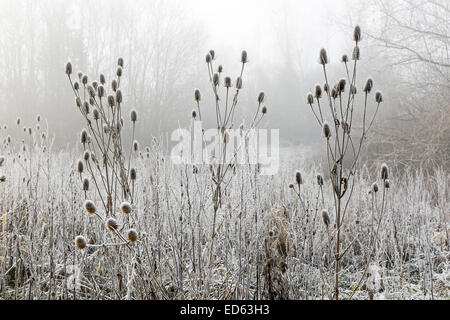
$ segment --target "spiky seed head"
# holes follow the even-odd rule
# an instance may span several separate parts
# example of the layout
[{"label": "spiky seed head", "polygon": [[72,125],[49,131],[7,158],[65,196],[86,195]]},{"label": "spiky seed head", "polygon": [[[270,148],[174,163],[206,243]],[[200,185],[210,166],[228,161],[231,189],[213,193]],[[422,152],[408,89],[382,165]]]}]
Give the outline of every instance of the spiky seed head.
[{"label": "spiky seed head", "polygon": [[138,235],[137,231],[134,229],[129,229],[127,233],[128,240],[133,243],[137,241]]},{"label": "spiky seed head", "polygon": [[361,29],[359,25],[357,25],[356,27],[355,25],[353,36],[354,41],[357,43],[361,41]]},{"label": "spiky seed head", "polygon": [[100,114],[97,108],[94,108],[93,112],[93,116],[94,120],[97,120],[95,121],[99,120],[100,116]]},{"label": "spiky seed head", "polygon": [[325,92],[327,92],[328,94],[329,90],[329,85],[326,83],[324,83],[323,87]]},{"label": "spiky seed head", "polygon": [[95,214],[96,212],[96,207],[93,201],[89,200],[86,200],[84,203],[84,207],[87,213],[91,214]]},{"label": "spiky seed head", "polygon": [[118,229],[119,226],[117,221],[116,219],[111,217],[112,218],[108,218],[106,222],[106,226],[109,230],[113,232]]},{"label": "spiky seed head", "polygon": [[117,90],[116,93],[116,100],[118,104],[122,103],[122,94],[121,90]]},{"label": "spiky seed head", "polygon": [[379,190],[378,184],[375,182],[372,184],[371,190],[375,193],[377,193]]},{"label": "spiky seed head", "polygon": [[357,93],[357,89],[355,85],[353,84],[350,85],[350,90],[352,95],[356,95]]},{"label": "spiky seed head", "polygon": [[98,86],[97,92],[99,97],[101,98],[105,96],[105,90],[103,85],[99,85],[101,86]]},{"label": "spiky seed head", "polygon": [[323,48],[320,50],[319,59],[319,64],[324,65],[328,64],[328,59],[327,52],[325,48]]},{"label": "spiky seed head", "polygon": [[331,135],[331,132],[330,127],[327,121],[324,121],[323,124],[323,134],[326,139],[330,139]]},{"label": "spiky seed head", "polygon": [[83,128],[80,134],[80,140],[81,144],[85,145],[87,143],[88,139],[88,133],[86,129],[84,128]]},{"label": "spiky seed head", "polygon": [[216,86],[220,85],[219,84],[219,75],[218,73],[214,73],[213,78],[213,84]]},{"label": "spiky seed head", "polygon": [[338,92],[336,85],[331,91],[331,96],[334,100],[335,99],[339,96],[339,90]]},{"label": "spiky seed head", "polygon": [[90,110],[89,103],[85,102],[83,104],[83,110],[85,114],[89,114],[90,112]]},{"label": "spiky seed head", "polygon": [[133,148],[136,153],[139,149],[139,145],[138,141],[135,140],[133,143]]},{"label": "spiky seed head", "polygon": [[131,168],[130,171],[130,179],[134,181],[135,179],[136,181],[137,176],[137,172],[135,168]]},{"label": "spiky seed head", "polygon": [[136,122],[137,120],[137,112],[134,108],[133,110],[131,110],[130,114],[130,118],[132,122]]},{"label": "spiky seed head", "polygon": [[102,74],[101,73],[99,79],[100,77],[100,82],[103,86],[106,82],[106,80],[104,75]]},{"label": "spiky seed head", "polygon": [[388,167],[386,163],[383,163],[381,166],[381,179],[383,180],[387,180],[389,178],[388,175]]},{"label": "spiky seed head", "polygon": [[377,91],[375,95],[375,99],[378,104],[382,103],[383,101],[383,97],[381,92],[379,91]]},{"label": "spiky seed head", "polygon": [[390,187],[390,183],[389,179],[385,179],[387,180],[384,180],[384,185],[386,189],[389,189]]},{"label": "spiky seed head", "polygon": [[118,67],[119,65],[122,69],[124,66],[124,59],[121,57],[119,57],[118,60]]},{"label": "spiky seed head", "polygon": [[343,93],[345,91],[346,81],[346,80],[342,78],[342,79],[339,80],[338,85],[338,89],[339,93]]},{"label": "spiky seed head", "polygon": [[19,127],[21,120],[21,119],[19,116],[16,120],[16,123]]},{"label": "spiky seed head", "polygon": [[226,88],[230,88],[231,86],[231,77],[225,77],[224,80],[224,85]]},{"label": "spiky seed head", "polygon": [[311,107],[314,102],[314,97],[312,93],[310,91],[307,95],[307,104],[311,105]]},{"label": "spiky seed head", "polygon": [[260,92],[258,96],[258,103],[261,104],[264,102],[265,95],[264,92]]},{"label": "spiky seed head", "polygon": [[122,67],[119,66],[117,69],[116,74],[119,78],[120,77],[122,76]]},{"label": "spiky seed head", "polygon": [[236,81],[236,89],[240,90],[241,88],[242,90],[242,78],[239,76]]},{"label": "spiky seed head", "polygon": [[75,244],[77,248],[82,250],[82,249],[86,248],[87,244],[86,239],[82,236],[80,235],[75,237]]},{"label": "spiky seed head", "polygon": [[359,46],[355,46],[355,48],[353,50],[352,59],[355,60],[360,60],[360,50]]},{"label": "spiky seed head", "polygon": [[348,56],[345,54],[344,54],[341,59],[341,60],[343,63],[347,63],[348,61]]},{"label": "spiky seed head", "polygon": [[323,211],[322,209],[322,219],[327,229],[329,226],[330,220],[329,216],[328,211],[324,209]]},{"label": "spiky seed head", "polygon": [[109,95],[107,99],[108,103],[108,104],[111,108],[115,106],[115,100],[114,96],[110,95]]},{"label": "spiky seed head", "polygon": [[86,177],[83,181],[83,191],[88,191],[89,189],[89,181]]},{"label": "spiky seed head", "polygon": [[212,59],[211,55],[209,54],[211,53],[207,53],[205,57],[206,64],[207,63],[211,63]]},{"label": "spiky seed head", "polygon": [[83,157],[86,162],[89,161],[90,157],[90,153],[89,151],[85,151],[83,155]]},{"label": "spiky seed head", "polygon": [[78,98],[77,96],[76,100],[76,104],[78,108],[81,108],[82,104],[82,102],[79,96]]},{"label": "spiky seed head", "polygon": [[195,109],[193,109],[191,113],[193,119],[195,120],[197,116],[197,113]]},{"label": "spiky seed head", "polygon": [[245,51],[244,49],[241,53],[241,63],[243,63],[244,64],[248,62],[248,57],[246,49]]},{"label": "spiky seed head", "polygon": [[71,62],[67,62],[65,70],[66,73],[69,77],[72,73],[72,66]]},{"label": "spiky seed head", "polygon": [[373,87],[373,80],[370,78],[368,78],[364,87],[363,91],[368,94],[370,93]]},{"label": "spiky seed head", "polygon": [[263,106],[262,111],[261,110],[262,114],[267,114],[268,108],[267,110],[267,106]]},{"label": "spiky seed head", "polygon": [[194,96],[194,100],[197,102],[201,101],[201,94],[199,89],[195,89]]},{"label": "spiky seed head", "polygon": [[114,79],[111,83],[111,87],[114,92],[117,90],[118,86],[118,84],[116,80]]},{"label": "spiky seed head", "polygon": [[221,65],[219,65],[217,71],[219,74],[223,72],[223,66]]},{"label": "spiky seed head", "polygon": [[315,97],[316,99],[320,99],[322,96],[322,89],[320,85],[318,83],[315,87]]},{"label": "spiky seed head", "polygon": [[92,85],[92,86],[96,91],[98,88],[98,82],[97,81],[93,81],[91,85]]},{"label": "spiky seed head", "polygon": [[318,175],[317,176],[317,183],[319,186],[323,186],[323,178],[320,174]]},{"label": "spiky seed head", "polygon": [[215,58],[215,51],[214,50],[210,50],[209,53],[211,57],[212,60],[216,59]]},{"label": "spiky seed head", "polygon": [[298,170],[295,175],[295,181],[297,185],[299,185],[303,184],[302,176],[300,172]]},{"label": "spiky seed head", "polygon": [[132,210],[132,208],[129,202],[125,201],[120,205],[120,208],[122,212],[122,213],[126,214],[130,214]]},{"label": "spiky seed head", "polygon": [[289,188],[292,189],[294,188],[294,185],[293,184],[289,184]]},{"label": "spiky seed head", "polygon": [[77,172],[81,174],[82,172],[83,174],[84,169],[84,165],[82,161],[83,160],[78,160],[77,165]]},{"label": "spiky seed head", "polygon": [[88,76],[87,75],[83,75],[82,79],[81,80],[82,84],[85,85],[88,83]]},{"label": "spiky seed head", "polygon": [[79,83],[80,82],[76,81],[74,83],[74,88],[77,92],[79,89]]}]

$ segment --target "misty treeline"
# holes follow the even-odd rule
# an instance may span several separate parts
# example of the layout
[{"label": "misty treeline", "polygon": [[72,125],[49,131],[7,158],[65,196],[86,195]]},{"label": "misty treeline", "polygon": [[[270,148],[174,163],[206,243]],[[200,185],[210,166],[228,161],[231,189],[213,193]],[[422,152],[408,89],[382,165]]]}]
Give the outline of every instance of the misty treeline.
[{"label": "misty treeline", "polygon": [[[69,59],[78,70],[85,70],[94,79],[104,70],[114,70],[111,62],[122,56],[126,62],[124,69],[128,78],[122,85],[126,94],[125,101],[140,112],[142,125],[137,133],[143,143],[150,143],[152,135],[158,136],[188,124],[193,102],[193,92],[196,87],[205,88],[208,84],[203,79],[204,72],[203,53],[210,49],[209,43],[215,36],[188,8],[185,1],[133,1],[132,5],[126,1],[63,1],[59,0],[35,1],[1,1],[0,24],[0,100],[1,122],[9,126],[13,134],[20,134],[20,128],[12,126],[19,115],[28,124],[40,113],[48,122],[55,139],[55,148],[65,147],[77,139],[78,129],[76,124],[69,120],[77,115],[73,100],[61,70]],[[400,168],[448,166],[449,142],[449,31],[449,0],[401,0],[395,1],[371,0],[370,2],[348,1],[340,4],[348,7],[344,16],[333,16],[333,8],[322,8],[330,11],[330,25],[342,26],[349,31],[356,21],[362,26],[371,63],[361,71],[361,78],[373,75],[389,101],[380,111],[380,117],[365,154],[367,160],[379,161],[378,154]],[[280,129],[281,142],[308,145],[320,142],[314,132],[314,119],[307,109],[304,93],[312,90],[311,84],[322,81],[317,77],[319,65],[311,65],[309,57],[320,48],[312,47],[308,42],[314,30],[298,27],[287,14],[295,2],[285,1],[273,6],[280,11],[266,23],[273,25],[275,35],[272,52],[262,52],[256,47],[245,47],[251,57],[268,55],[275,52],[276,59],[250,59],[251,80],[242,97],[243,109],[238,111],[244,113],[260,89],[265,89],[272,119],[268,126]],[[330,52],[331,60],[338,61],[343,52],[352,50],[343,44],[341,49]],[[221,50],[224,56],[234,56],[225,50]],[[224,70],[228,74],[233,74],[233,70]]]}]

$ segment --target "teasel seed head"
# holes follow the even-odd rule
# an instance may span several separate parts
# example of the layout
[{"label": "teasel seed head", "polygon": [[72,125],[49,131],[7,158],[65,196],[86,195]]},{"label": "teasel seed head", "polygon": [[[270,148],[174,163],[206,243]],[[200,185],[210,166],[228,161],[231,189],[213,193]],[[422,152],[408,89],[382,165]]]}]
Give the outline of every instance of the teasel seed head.
[{"label": "teasel seed head", "polygon": [[86,248],[87,244],[86,239],[82,236],[80,235],[75,237],[75,244],[78,249],[82,249],[81,250]]},{"label": "teasel seed head", "polygon": [[118,84],[116,80],[113,80],[111,83],[111,87],[114,92],[117,91]]},{"label": "teasel seed head", "polygon": [[377,193],[379,190],[378,184],[375,182],[373,183],[371,188],[372,192]]},{"label": "teasel seed head", "polygon": [[119,226],[117,221],[116,219],[111,217],[112,218],[108,218],[106,222],[106,226],[109,230],[113,232],[117,230]]},{"label": "teasel seed head", "polygon": [[300,172],[298,170],[295,175],[295,181],[297,185],[299,185],[303,184],[302,176]]},{"label": "teasel seed head", "polygon": [[330,139],[331,135],[331,132],[330,127],[327,121],[324,121],[323,124],[323,134],[324,136],[327,140]]},{"label": "teasel seed head", "polygon": [[317,183],[319,186],[323,186],[323,178],[319,173],[317,176]]},{"label": "teasel seed head", "polygon": [[212,61],[212,57],[211,57],[210,53],[207,53],[205,59],[206,63],[210,63]]},{"label": "teasel seed head", "polygon": [[381,166],[381,179],[383,180],[387,180],[389,177],[388,171],[388,167],[386,163],[383,163]]},{"label": "teasel seed head", "polygon": [[83,128],[80,134],[80,140],[81,144],[85,145],[87,142],[88,138],[88,134],[87,130]]},{"label": "teasel seed head", "polygon": [[223,66],[221,65],[219,65],[217,71],[219,74],[223,72]]},{"label": "teasel seed head", "polygon": [[104,75],[102,74],[101,73],[99,79],[100,77],[100,82],[103,86],[106,82],[106,80]]},{"label": "teasel seed head", "polygon": [[83,191],[88,191],[89,189],[89,181],[86,177],[83,181]]},{"label": "teasel seed head", "polygon": [[91,214],[95,214],[96,212],[96,207],[93,201],[89,200],[86,200],[84,203],[84,207],[87,213]]},{"label": "teasel seed head", "polygon": [[267,110],[267,106],[263,106],[262,111],[261,110],[262,114],[266,115],[264,114],[267,114],[268,108]]},{"label": "teasel seed head", "polygon": [[134,229],[129,229],[127,235],[129,241],[133,243],[137,241],[138,235],[137,231]]},{"label": "teasel seed head", "polygon": [[0,177],[0,182],[5,182],[6,181],[6,177],[7,176],[3,175],[1,176]]},{"label": "teasel seed head", "polygon": [[213,78],[213,82],[214,86],[218,86],[219,82],[219,75],[218,73],[214,73]]},{"label": "teasel seed head", "polygon": [[320,51],[319,60],[319,64],[324,65],[328,64],[328,59],[327,52],[325,48],[322,48]]},{"label": "teasel seed head", "polygon": [[325,210],[322,210],[322,219],[327,229],[328,229],[330,221],[329,215],[327,210],[323,209]]},{"label": "teasel seed head", "polygon": [[351,84],[350,87],[351,93],[352,95],[356,95],[357,93],[357,89],[355,85],[353,84]]},{"label": "teasel seed head", "polygon": [[357,43],[361,41],[361,30],[360,26],[356,25],[358,26],[355,26],[353,36],[354,41]]},{"label": "teasel seed head", "polygon": [[122,212],[122,213],[126,214],[130,214],[132,210],[132,208],[129,202],[125,201],[120,205],[120,208]]},{"label": "teasel seed head", "polygon": [[242,90],[242,78],[239,76],[236,81],[236,89],[240,90],[241,88]]},{"label": "teasel seed head", "polygon": [[224,85],[226,88],[230,88],[232,86],[231,83],[231,78],[229,77],[225,77],[224,81]]},{"label": "teasel seed head", "polygon": [[83,75],[82,79],[81,80],[83,85],[86,85],[88,82],[88,76],[87,75]]},{"label": "teasel seed head", "polygon": [[138,141],[135,140],[133,143],[133,148],[136,153],[139,149],[139,145]]},{"label": "teasel seed head", "polygon": [[216,59],[215,58],[215,51],[214,50],[210,50],[209,53],[211,57],[212,60]]},{"label": "teasel seed head", "polygon": [[95,121],[99,120],[100,116],[100,114],[97,108],[94,108],[93,111],[93,116],[94,120],[97,120]]},{"label": "teasel seed head", "polygon": [[66,73],[69,77],[72,73],[72,66],[71,62],[67,62],[65,70]]},{"label": "teasel seed head", "polygon": [[77,172],[81,174],[82,172],[83,174],[84,169],[84,165],[82,161],[83,160],[78,160],[77,165]]},{"label": "teasel seed head", "polygon": [[21,119],[19,116],[16,120],[16,123],[19,127],[21,120]]},{"label": "teasel seed head", "polygon": [[382,103],[383,101],[383,97],[381,92],[379,91],[377,91],[375,95],[375,99],[378,104]]},{"label": "teasel seed head", "polygon": [[348,56],[345,54],[344,54],[341,59],[341,60],[343,63],[347,63],[348,61]]},{"label": "teasel seed head", "polygon": [[384,180],[384,185],[386,189],[389,189],[390,187],[390,183],[389,179],[385,179],[387,180]]},{"label": "teasel seed head", "polygon": [[123,76],[122,75],[122,68],[120,66],[117,68],[116,75],[119,77]]},{"label": "teasel seed head", "polygon": [[310,91],[307,95],[307,104],[311,105],[311,107],[314,102],[314,97],[312,93]]},{"label": "teasel seed head", "polygon": [[324,83],[323,87],[325,92],[327,92],[328,94],[329,90],[329,85],[326,83]]},{"label": "teasel seed head", "polygon": [[91,85],[92,85],[92,86],[96,91],[98,88],[98,82],[97,81],[93,81]]},{"label": "teasel seed head", "polygon": [[75,81],[73,85],[75,90],[78,91],[79,89],[79,82],[77,81]]},{"label": "teasel seed head", "polygon": [[108,104],[111,108],[115,106],[115,100],[114,96],[110,95],[109,95],[107,99],[108,103]]},{"label": "teasel seed head", "polygon": [[193,119],[195,120],[197,116],[197,113],[195,109],[193,109],[191,114]]},{"label": "teasel seed head", "polygon": [[103,85],[99,85],[101,86],[98,86],[97,92],[99,97],[101,98],[105,96],[105,90]]},{"label": "teasel seed head", "polygon": [[137,112],[134,108],[133,110],[131,110],[130,114],[130,118],[132,122],[136,122],[137,120]]},{"label": "teasel seed head", "polygon": [[346,81],[346,80],[342,78],[342,79],[339,80],[338,85],[338,89],[339,93],[343,93],[345,91]]},{"label": "teasel seed head", "polygon": [[244,64],[248,62],[248,57],[246,49],[245,51],[244,49],[241,53],[241,63],[243,63]]},{"label": "teasel seed head", "polygon": [[364,87],[363,91],[367,93],[368,94],[370,93],[373,87],[373,80],[370,78],[368,78]]},{"label": "teasel seed head", "polygon": [[83,159],[87,162],[89,161],[90,157],[90,153],[89,151],[85,151],[83,155]]},{"label": "teasel seed head", "polygon": [[264,92],[260,92],[258,96],[258,103],[261,104],[264,102],[265,95]]},{"label": "teasel seed head", "polygon": [[119,65],[122,69],[124,66],[124,61],[122,57],[119,57],[118,60],[118,67]]},{"label": "teasel seed head", "polygon": [[199,89],[195,89],[194,96],[194,100],[197,102],[201,101],[201,94]]},{"label": "teasel seed head", "polygon": [[135,168],[131,168],[130,171],[130,179],[134,181],[135,179],[136,181],[137,176],[137,172]]},{"label": "teasel seed head", "polygon": [[90,112],[90,108],[88,103],[86,102],[84,102],[83,105],[83,110],[85,114],[89,114]]},{"label": "teasel seed head", "polygon": [[334,87],[331,91],[331,96],[334,100],[335,99],[339,96],[339,90],[338,92],[337,87]]},{"label": "teasel seed head", "polygon": [[81,108],[82,104],[82,102],[80,98],[78,96],[76,99],[76,104],[78,108]]},{"label": "teasel seed head", "polygon": [[122,94],[121,90],[117,90],[116,93],[116,100],[118,104],[122,103]]},{"label": "teasel seed head", "polygon": [[289,184],[289,188],[292,189],[294,188],[294,184]]},{"label": "teasel seed head", "polygon": [[360,50],[359,46],[355,46],[354,51],[353,49],[352,59],[355,60],[360,60]]},{"label": "teasel seed head", "polygon": [[315,97],[316,99],[320,99],[322,96],[322,89],[320,85],[318,83],[315,87]]}]

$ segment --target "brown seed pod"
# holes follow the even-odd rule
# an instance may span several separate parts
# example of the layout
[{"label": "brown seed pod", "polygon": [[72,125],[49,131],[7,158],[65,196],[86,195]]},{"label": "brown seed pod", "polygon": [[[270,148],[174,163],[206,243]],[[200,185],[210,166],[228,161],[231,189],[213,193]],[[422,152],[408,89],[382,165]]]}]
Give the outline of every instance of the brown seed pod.
[{"label": "brown seed pod", "polygon": [[86,200],[84,204],[85,210],[90,214],[95,214],[96,212],[96,207],[94,203],[90,200]]},{"label": "brown seed pod", "polygon": [[120,205],[120,208],[122,212],[122,213],[126,214],[130,214],[132,210],[132,208],[129,202],[125,201]]},{"label": "brown seed pod", "polygon": [[76,236],[75,240],[75,244],[77,248],[82,250],[82,249],[86,248],[87,244],[86,240],[83,236],[79,235],[80,236]]},{"label": "brown seed pod", "polygon": [[138,235],[137,231],[134,229],[129,229],[127,235],[129,241],[133,243],[137,241]]},{"label": "brown seed pod", "polygon": [[114,231],[118,229],[118,224],[116,220],[117,219],[111,218],[109,218],[106,222],[106,226],[110,231]]}]

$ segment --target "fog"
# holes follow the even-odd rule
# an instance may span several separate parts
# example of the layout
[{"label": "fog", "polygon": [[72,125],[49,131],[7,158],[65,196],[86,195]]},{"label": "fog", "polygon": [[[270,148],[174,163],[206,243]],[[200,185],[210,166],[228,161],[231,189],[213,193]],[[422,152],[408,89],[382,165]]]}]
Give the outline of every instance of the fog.
[{"label": "fog", "polygon": [[[398,19],[410,15],[410,24],[432,29],[441,28],[436,33],[448,38],[448,23],[435,24],[426,19],[426,14],[436,17],[437,9],[448,15],[448,1],[437,1],[430,11],[420,11],[421,1],[360,1],[340,0],[294,1],[290,0],[270,1],[243,0],[137,1],[64,1],[56,0],[38,1],[2,1],[0,15],[0,101],[1,123],[8,125],[8,133],[15,137],[21,137],[23,126],[34,126],[34,119],[38,113],[48,122],[49,135],[55,138],[54,149],[64,148],[73,144],[80,130],[79,116],[64,68],[66,62],[71,60],[75,72],[81,71],[89,76],[90,81],[97,79],[102,72],[109,78],[115,73],[118,58],[123,57],[125,64],[123,81],[126,109],[136,108],[140,115],[137,137],[145,143],[152,137],[170,133],[174,128],[189,126],[191,110],[195,107],[192,93],[198,87],[206,99],[212,99],[204,56],[211,49],[215,50],[217,63],[223,65],[225,74],[235,79],[240,69],[240,51],[247,50],[249,58],[244,77],[244,85],[238,113],[243,119],[248,119],[255,106],[257,94],[261,91],[265,91],[268,116],[262,126],[279,129],[282,143],[293,143],[306,146],[317,142],[320,137],[305,98],[308,91],[312,91],[316,83],[323,83],[317,52],[323,47],[328,50],[331,62],[330,71],[333,79],[342,76],[343,67],[340,61],[342,54],[352,55],[352,28],[358,23],[363,27],[364,41],[361,48],[363,65],[359,70],[360,88],[368,75],[375,77],[379,89],[392,92],[385,108],[380,112],[383,119],[398,115],[400,101],[405,101],[399,93],[413,89],[412,83],[427,70],[441,77],[440,82],[448,76],[448,69],[445,65],[420,66],[403,50],[401,57],[388,42],[396,37],[395,30],[402,27]],[[396,38],[412,46],[417,44],[429,54],[431,44],[439,44],[438,37],[423,40],[406,36]],[[20,129],[15,126],[17,116],[23,119]],[[448,61],[445,50],[437,57]],[[205,113],[213,115],[213,108],[205,108]],[[408,14],[403,7],[411,9]]]}]

